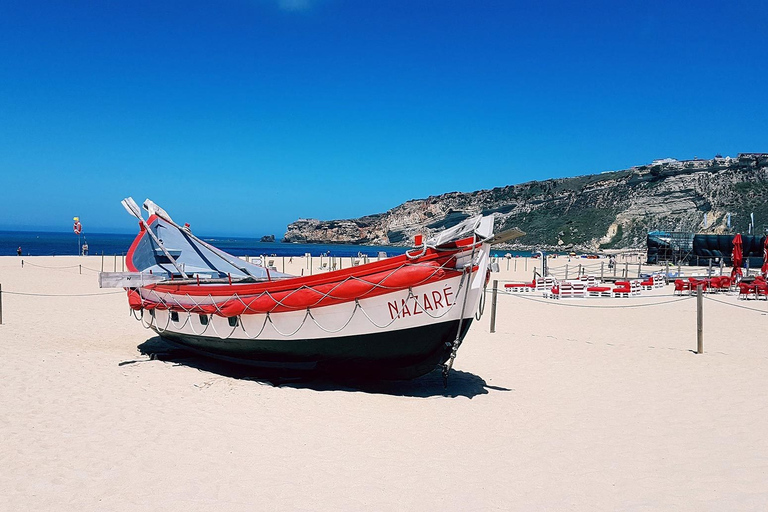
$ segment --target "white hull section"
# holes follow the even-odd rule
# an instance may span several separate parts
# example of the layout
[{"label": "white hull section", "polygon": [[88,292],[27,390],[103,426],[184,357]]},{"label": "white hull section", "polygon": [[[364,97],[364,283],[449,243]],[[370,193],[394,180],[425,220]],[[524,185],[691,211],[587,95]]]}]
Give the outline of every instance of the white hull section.
[{"label": "white hull section", "polygon": [[[298,311],[241,315],[233,318],[184,312],[173,314],[167,310],[140,311],[141,321],[159,333],[178,334],[193,337],[204,337],[237,340],[303,340],[366,335],[377,332],[405,330],[440,323],[472,318],[478,309],[484,290],[488,260],[488,246],[484,245],[475,255],[476,271],[425,285],[350,302]],[[159,294],[141,289],[144,299],[156,300],[160,297],[167,302],[191,305],[188,297]],[[223,301],[229,297],[195,297],[196,304],[206,304]],[[470,262],[468,253],[460,261]]]}]

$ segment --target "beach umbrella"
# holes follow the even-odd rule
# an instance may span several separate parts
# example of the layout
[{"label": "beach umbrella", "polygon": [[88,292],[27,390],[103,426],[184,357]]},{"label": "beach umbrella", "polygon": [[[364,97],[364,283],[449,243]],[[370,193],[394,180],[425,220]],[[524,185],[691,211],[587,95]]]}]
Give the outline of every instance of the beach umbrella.
[{"label": "beach umbrella", "polygon": [[740,276],[744,275],[742,273],[741,267],[743,259],[742,238],[738,232],[734,237],[732,242],[733,246],[732,253],[732,265],[733,263],[732,277]]},{"label": "beach umbrella", "polygon": [[764,260],[763,264],[761,268],[761,272],[764,276],[768,277],[768,235],[766,235],[764,241],[764,249],[763,247],[764,255],[763,253]]}]

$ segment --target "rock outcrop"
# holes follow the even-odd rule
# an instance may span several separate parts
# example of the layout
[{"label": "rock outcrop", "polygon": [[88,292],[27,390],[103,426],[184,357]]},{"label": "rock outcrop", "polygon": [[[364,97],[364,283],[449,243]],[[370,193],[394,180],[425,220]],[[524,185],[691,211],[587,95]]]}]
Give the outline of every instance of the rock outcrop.
[{"label": "rock outcrop", "polygon": [[[768,153],[751,153],[732,158],[715,157],[711,160],[680,161],[667,159],[621,171],[526,183],[466,193],[454,192],[409,201],[386,212],[357,219],[325,221],[301,219],[289,225],[284,242],[345,243],[376,245],[410,245],[416,233],[428,235],[451,226],[472,215],[494,213],[497,230],[517,227],[528,233],[513,246],[523,248],[537,247],[592,251],[642,246],[649,230],[690,231],[720,233],[725,231],[728,213],[735,230],[746,232],[751,212],[755,215],[758,232],[768,225]],[[707,213],[707,227],[702,223]]]}]

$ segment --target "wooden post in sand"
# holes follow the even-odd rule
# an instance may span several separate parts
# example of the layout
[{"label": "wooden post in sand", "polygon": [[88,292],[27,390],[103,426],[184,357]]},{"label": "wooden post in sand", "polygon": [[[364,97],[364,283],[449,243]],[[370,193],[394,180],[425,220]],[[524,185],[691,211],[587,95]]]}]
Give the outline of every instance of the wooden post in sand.
[{"label": "wooden post in sand", "polygon": [[0,283],[0,324],[1,326],[3,322],[2,317],[2,286]]},{"label": "wooden post in sand", "polygon": [[105,271],[104,270],[104,254],[102,250],[101,257],[101,272]]},{"label": "wooden post in sand", "polygon": [[697,354],[703,354],[703,288],[702,284],[698,284],[697,287]]},{"label": "wooden post in sand", "polygon": [[566,263],[565,270],[565,280],[568,280],[569,269],[569,265],[567,264]]},{"label": "wooden post in sand", "polygon": [[114,263],[113,267],[115,272],[118,270],[116,269],[117,263],[117,256],[115,253],[114,258]]},{"label": "wooden post in sand", "polygon": [[491,307],[490,326],[490,332],[495,333],[496,316],[497,298],[498,284],[498,280],[493,280],[492,301]]},{"label": "wooden post in sand", "polygon": [[79,274],[82,274],[82,265],[79,265]]},{"label": "wooden post in sand", "polygon": [[602,283],[604,280],[604,265],[605,261],[601,262],[601,266],[600,279]]}]

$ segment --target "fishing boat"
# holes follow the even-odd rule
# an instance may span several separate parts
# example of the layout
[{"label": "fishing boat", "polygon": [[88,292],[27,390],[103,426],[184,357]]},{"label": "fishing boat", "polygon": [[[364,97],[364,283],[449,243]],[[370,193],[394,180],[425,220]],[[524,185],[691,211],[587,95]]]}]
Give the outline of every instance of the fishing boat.
[{"label": "fishing boat", "polygon": [[515,229],[494,238],[492,215],[471,217],[427,240],[416,236],[415,247],[404,254],[342,269],[308,276],[292,276],[233,256],[194,236],[188,224],[180,226],[164,210],[148,199],[143,203],[148,219],[132,198],[121,201],[128,212],[139,220],[140,230],[126,255],[127,272],[101,272],[100,286],[126,288],[130,308],[137,319],[168,341],[212,357],[273,369],[309,370],[338,375],[379,379],[411,379],[442,367],[446,380],[458,349],[475,317],[482,313],[484,291],[489,279],[490,245],[522,235]]}]

